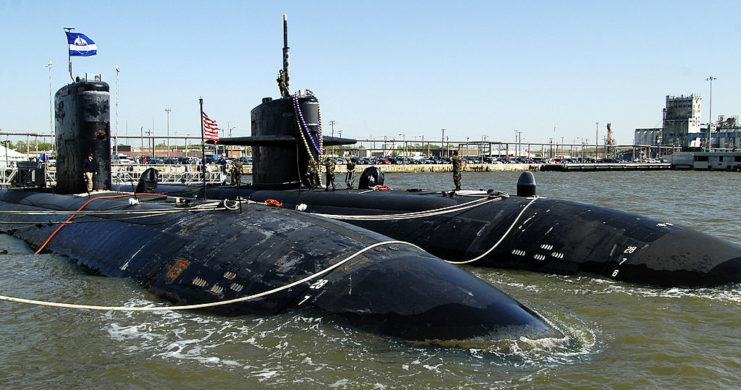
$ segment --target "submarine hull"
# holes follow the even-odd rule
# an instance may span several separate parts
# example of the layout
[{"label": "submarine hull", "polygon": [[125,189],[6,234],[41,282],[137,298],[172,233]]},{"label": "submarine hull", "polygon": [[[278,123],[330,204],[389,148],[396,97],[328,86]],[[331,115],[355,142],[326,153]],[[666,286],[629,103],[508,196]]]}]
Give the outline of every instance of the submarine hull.
[{"label": "submarine hull", "polygon": [[[469,203],[487,197],[461,196],[444,196],[440,193],[422,193],[391,191],[293,191],[243,190],[241,194],[255,201],[280,200],[286,208],[294,208],[298,204],[306,204],[306,212],[331,215],[361,227],[401,240],[413,243],[446,260],[459,263],[478,258],[471,265],[525,270],[559,274],[588,273],[622,281],[664,286],[711,286],[741,282],[741,247],[702,233],[665,222],[610,209],[573,202],[546,198],[508,197],[498,198],[469,209],[416,218],[394,218],[405,213],[439,210]],[[212,188],[209,196],[234,197],[234,190]],[[385,216],[389,218],[349,219],[341,216]]]},{"label": "submarine hull", "polygon": [[[140,204],[129,204],[130,194],[103,196],[86,204],[91,198],[29,191],[0,191],[0,217],[5,218],[4,230],[30,243],[67,256],[86,268],[103,275],[132,278],[157,295],[179,304],[197,304],[241,298],[284,286],[323,271],[369,246],[390,240],[384,236],[344,223],[303,213],[259,205],[244,206],[243,212],[223,209],[204,210],[188,209],[180,211],[174,206],[147,203],[147,199],[163,202],[166,198],[140,195]],[[497,289],[466,272],[408,245],[387,244],[365,251],[330,272],[269,295],[246,301],[216,307],[212,310],[222,314],[273,314],[306,308],[312,308],[339,316],[359,328],[410,340],[448,340],[495,335],[505,330],[530,337],[557,333],[538,315]],[[68,216],[51,211],[78,210],[83,206],[85,211],[106,213],[78,215],[51,237],[55,230]]]},{"label": "submarine hull", "polygon": [[[56,95],[57,142],[57,183],[53,190],[0,190],[0,227],[38,248],[65,255],[95,274],[132,278],[159,296],[182,305],[204,304],[220,313],[237,315],[246,313],[269,314],[312,308],[344,318],[358,327],[412,340],[452,340],[495,335],[506,329],[516,336],[540,337],[558,335],[543,318],[494,287],[412,245],[346,223],[310,214],[266,206],[204,201],[202,193],[195,202],[179,202],[155,193],[157,172],[152,169],[144,172],[136,190],[145,194],[98,192],[111,189],[109,87],[103,81],[79,81],[60,88]],[[265,188],[300,188],[304,165],[323,150],[318,101],[314,96],[295,97],[265,103],[252,111],[253,135],[249,141],[255,145],[256,183]],[[297,139],[304,140],[305,149],[298,149]],[[271,164],[279,155],[284,165]],[[298,125],[304,131],[294,136]]]}]

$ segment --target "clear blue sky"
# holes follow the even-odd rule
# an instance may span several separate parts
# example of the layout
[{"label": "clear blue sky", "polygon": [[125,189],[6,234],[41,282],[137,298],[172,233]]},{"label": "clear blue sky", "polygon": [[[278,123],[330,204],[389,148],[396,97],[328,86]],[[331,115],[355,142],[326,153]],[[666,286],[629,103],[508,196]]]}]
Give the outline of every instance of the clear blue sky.
[{"label": "clear blue sky", "polygon": [[713,115],[741,115],[741,50],[741,1],[383,1],[283,1],[279,2],[205,1],[36,1],[0,0],[0,32],[8,42],[0,66],[0,128],[4,131],[49,131],[49,101],[48,60],[53,60],[53,91],[69,82],[66,42],[62,27],[73,27],[92,38],[98,46],[97,57],[72,57],[75,75],[100,73],[111,86],[111,121],[114,128],[115,65],[120,66],[119,134],[138,135],[141,127],[165,135],[167,107],[171,108],[171,134],[199,135],[198,96],[205,98],[205,111],[225,129],[229,123],[235,135],[249,135],[250,111],[263,97],[279,95],[275,79],[281,66],[282,13],[288,14],[291,55],[291,90],[311,88],[320,99],[325,131],[329,132],[331,119],[347,138],[387,137],[439,140],[444,127],[451,140],[482,139],[513,141],[515,129],[522,131],[524,142],[549,142],[555,124],[557,141],[573,142],[578,136],[594,142],[596,121],[602,138],[606,123],[611,121],[618,143],[632,143],[634,128],[659,127],[666,95],[694,94],[703,96],[703,122],[708,118],[709,74],[718,78],[713,85]]}]

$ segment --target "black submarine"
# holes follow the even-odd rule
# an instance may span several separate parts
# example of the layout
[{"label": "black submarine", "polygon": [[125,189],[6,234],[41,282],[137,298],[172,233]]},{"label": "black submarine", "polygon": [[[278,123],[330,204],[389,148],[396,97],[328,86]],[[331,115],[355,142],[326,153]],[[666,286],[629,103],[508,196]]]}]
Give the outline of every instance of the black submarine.
[{"label": "black submarine", "polygon": [[[324,146],[352,144],[355,140],[323,136],[318,99],[310,90],[288,94],[287,41],[284,22],[284,65],[279,82],[281,99],[266,98],[251,111],[251,135],[220,140],[220,144],[253,146],[252,184],[241,190],[241,195],[252,201],[279,200],[284,207],[343,221],[401,240],[408,241],[452,263],[525,270],[559,274],[592,274],[621,281],[663,286],[713,286],[741,282],[741,246],[671,223],[606,208],[568,201],[538,197],[535,190],[535,180],[530,172],[523,173],[518,184],[517,194],[512,196],[491,190],[478,192],[466,191],[411,192],[407,191],[372,191],[383,184],[383,173],[376,167],[367,168],[360,178],[360,190],[310,191],[306,173],[310,161],[321,162]],[[236,199],[238,191],[234,186],[210,186],[206,190],[209,197]],[[201,190],[168,185],[163,191],[175,195],[184,196]]]},{"label": "black submarine", "polygon": [[[0,190],[0,226],[3,232],[25,240],[39,252],[48,251],[65,255],[91,272],[107,276],[131,278],[156,295],[180,305],[199,305],[224,315],[273,314],[296,310],[315,310],[362,329],[408,340],[422,341],[475,339],[484,341],[492,337],[537,337],[559,335],[544,318],[494,287],[467,272],[445,262],[416,247],[341,221],[263,204],[240,204],[227,200],[177,199],[157,191],[156,184],[143,179],[132,192],[111,191],[109,88],[104,81],[79,80],[60,89],[56,94],[57,184],[46,189],[42,165],[29,164],[20,168],[15,188]],[[87,193],[82,168],[88,155],[92,155],[100,170],[94,178],[96,191]]]}]

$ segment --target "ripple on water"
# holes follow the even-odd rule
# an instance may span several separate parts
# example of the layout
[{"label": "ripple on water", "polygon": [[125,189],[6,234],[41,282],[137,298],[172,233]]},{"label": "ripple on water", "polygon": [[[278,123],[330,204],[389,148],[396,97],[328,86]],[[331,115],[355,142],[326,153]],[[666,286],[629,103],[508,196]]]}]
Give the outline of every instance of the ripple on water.
[{"label": "ripple on water", "polygon": [[[83,312],[0,303],[0,383],[7,388],[43,387],[117,387],[123,383],[133,388],[222,386],[233,388],[553,388],[701,388],[711,386],[731,388],[741,383],[741,339],[737,330],[741,317],[741,285],[709,289],[660,289],[583,276],[560,276],[469,267],[465,268],[542,314],[563,334],[563,338],[535,339],[512,337],[499,340],[477,339],[456,347],[403,342],[346,327],[331,317],[308,311],[269,316],[223,317],[200,312],[157,312],[147,313]],[[611,174],[567,174],[536,172],[539,194],[643,214],[738,242],[741,234],[737,209],[741,196],[728,176],[673,172],[646,172]],[[165,304],[128,280],[86,275],[65,258],[51,255],[34,256],[22,242],[0,234],[0,248],[9,250],[9,255],[0,255],[0,287],[2,295],[104,305],[142,305]],[[514,194],[518,173],[464,174],[464,187],[504,190]],[[404,188],[450,189],[452,178],[449,174],[403,175]],[[709,187],[728,196],[717,198],[696,196]],[[388,174],[387,183],[394,187],[398,175]]]}]

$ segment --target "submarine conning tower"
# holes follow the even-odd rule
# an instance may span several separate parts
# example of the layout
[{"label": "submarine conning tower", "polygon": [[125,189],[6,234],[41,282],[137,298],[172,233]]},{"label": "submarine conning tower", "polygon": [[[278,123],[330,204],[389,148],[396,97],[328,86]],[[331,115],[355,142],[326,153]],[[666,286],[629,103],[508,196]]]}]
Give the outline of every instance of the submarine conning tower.
[{"label": "submarine conning tower", "polygon": [[317,97],[310,90],[300,91],[292,96],[289,91],[287,21],[284,14],[283,27],[284,36],[283,61],[283,68],[279,73],[278,83],[281,94],[280,99],[263,98],[262,103],[251,110],[251,136],[245,137],[224,138],[219,141],[222,145],[240,145],[252,147],[253,161],[252,168],[253,188],[262,189],[291,189],[309,186],[307,171],[311,160],[321,165],[324,147],[331,145],[347,145],[357,143],[354,139],[334,137],[326,137],[322,135],[320,106]]},{"label": "submarine conning tower", "polygon": [[253,141],[253,186],[259,188],[298,188],[303,180],[310,159],[318,160],[323,146],[319,118],[319,103],[315,96],[309,95],[300,95],[276,99],[264,98],[263,103],[251,110],[251,133]]},{"label": "submarine conning tower", "polygon": [[83,172],[83,165],[88,155],[92,155],[98,169],[93,179],[93,189],[111,190],[111,179],[109,85],[97,79],[93,81],[78,78],[76,82],[60,88],[55,95],[56,139],[57,152],[56,169],[57,193],[83,193],[87,190]]}]

